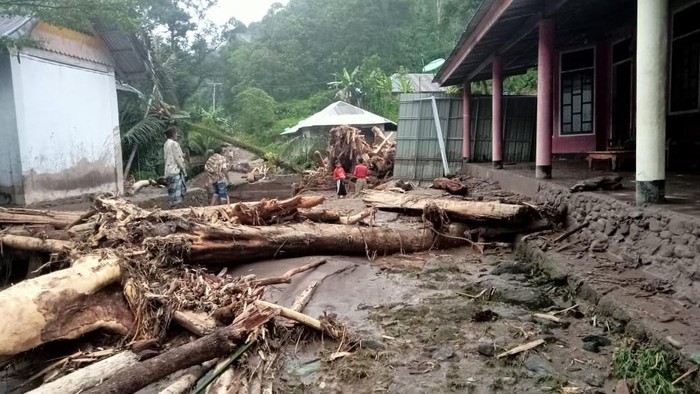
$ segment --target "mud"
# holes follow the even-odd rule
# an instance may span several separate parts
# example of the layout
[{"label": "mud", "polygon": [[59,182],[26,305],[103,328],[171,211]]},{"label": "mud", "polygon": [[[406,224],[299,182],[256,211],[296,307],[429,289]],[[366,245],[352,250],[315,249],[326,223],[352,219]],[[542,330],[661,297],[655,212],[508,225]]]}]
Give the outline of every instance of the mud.
[{"label": "mud", "polygon": [[[322,280],[321,284],[304,312],[312,316],[334,313],[363,339],[362,348],[351,355],[331,362],[329,356],[337,350],[338,343],[301,336],[287,345],[276,386],[280,392],[298,393],[433,392],[465,392],[484,393],[510,391],[516,386],[518,393],[556,392],[563,387],[577,387],[593,391],[613,388],[609,367],[612,352],[619,339],[614,322],[597,321],[597,327],[591,324],[593,313],[583,304],[570,315],[562,315],[563,325],[534,318],[532,314],[564,309],[576,302],[566,288],[555,284],[535,269],[526,273],[493,275],[489,272],[500,262],[514,262],[509,254],[479,255],[467,249],[458,249],[448,253],[436,254],[429,253],[381,258],[371,263],[365,260],[331,256],[328,263],[309,273],[296,277],[292,285],[280,285],[270,292],[271,299],[287,306],[311,281]],[[309,257],[240,267],[236,273],[255,273],[261,276],[278,274],[293,266],[308,263]],[[548,342],[537,349],[510,358],[496,359],[493,355],[540,337]],[[612,342],[595,353],[584,350],[582,338],[591,335],[603,336]],[[482,290],[486,290],[483,297],[474,299]]]}]

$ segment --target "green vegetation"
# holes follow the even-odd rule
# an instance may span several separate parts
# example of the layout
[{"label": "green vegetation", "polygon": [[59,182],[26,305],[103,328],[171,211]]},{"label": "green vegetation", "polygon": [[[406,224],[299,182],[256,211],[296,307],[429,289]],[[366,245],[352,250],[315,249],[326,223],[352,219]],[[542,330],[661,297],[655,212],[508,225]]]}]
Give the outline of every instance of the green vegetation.
[{"label": "green vegetation", "polygon": [[[161,147],[164,140],[163,132],[169,127],[178,127],[186,154],[205,156],[227,139],[254,146],[263,156],[280,157],[301,167],[312,167],[315,150],[323,150],[322,139],[307,140],[279,136],[282,131],[337,100],[344,100],[392,120],[398,120],[399,96],[392,92],[391,75],[398,74],[398,89],[404,93],[412,90],[404,74],[420,71],[431,60],[448,57],[480,0],[387,0],[375,1],[353,0],[290,0],[286,6],[274,4],[263,19],[247,26],[234,19],[221,26],[207,21],[207,13],[219,0],[54,0],[0,1],[0,14],[32,16],[62,26],[90,33],[94,22],[106,23],[134,33],[143,40],[151,58],[153,72],[147,80],[130,83],[142,94],[119,93],[124,162],[137,177],[155,176],[162,171]],[[531,92],[536,83],[536,73],[530,72],[522,77],[511,77],[506,83],[507,92]],[[37,45],[28,39],[5,40],[0,43],[4,46]],[[166,116],[153,112],[160,108],[171,108]]]},{"label": "green vegetation", "polygon": [[671,384],[681,373],[675,365],[671,356],[664,351],[645,345],[629,341],[615,351],[613,358],[613,367],[616,377],[627,380],[633,393],[642,394],[679,394],[685,392],[682,388]]}]

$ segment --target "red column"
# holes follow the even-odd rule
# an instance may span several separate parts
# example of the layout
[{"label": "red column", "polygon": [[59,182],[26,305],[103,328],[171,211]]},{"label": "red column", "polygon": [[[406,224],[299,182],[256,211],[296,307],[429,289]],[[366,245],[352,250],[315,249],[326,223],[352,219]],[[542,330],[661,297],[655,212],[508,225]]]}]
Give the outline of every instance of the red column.
[{"label": "red column", "polygon": [[539,26],[538,67],[537,122],[536,159],[536,179],[550,179],[552,175],[552,140],[553,118],[553,73],[552,66],[554,49],[553,44],[554,22],[552,19],[542,19]]},{"label": "red column", "polygon": [[503,65],[501,57],[495,57],[492,63],[492,160],[494,169],[503,169],[503,128],[502,124],[503,80]]},{"label": "red column", "polygon": [[463,154],[463,162],[471,162],[471,147],[470,143],[471,139],[471,132],[470,113],[471,107],[470,103],[471,97],[471,81],[465,81],[463,88],[463,142],[462,146]]}]

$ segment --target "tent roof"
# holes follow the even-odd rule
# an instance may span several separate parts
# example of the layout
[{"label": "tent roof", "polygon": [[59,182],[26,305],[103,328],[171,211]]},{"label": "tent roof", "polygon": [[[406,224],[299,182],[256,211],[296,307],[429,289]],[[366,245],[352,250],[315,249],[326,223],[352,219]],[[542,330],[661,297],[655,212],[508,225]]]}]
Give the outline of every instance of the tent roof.
[{"label": "tent roof", "polygon": [[285,130],[282,135],[292,134],[302,129],[320,126],[337,126],[341,125],[362,126],[384,124],[397,125],[392,121],[344,102],[338,101],[313,115],[301,121],[296,125]]}]

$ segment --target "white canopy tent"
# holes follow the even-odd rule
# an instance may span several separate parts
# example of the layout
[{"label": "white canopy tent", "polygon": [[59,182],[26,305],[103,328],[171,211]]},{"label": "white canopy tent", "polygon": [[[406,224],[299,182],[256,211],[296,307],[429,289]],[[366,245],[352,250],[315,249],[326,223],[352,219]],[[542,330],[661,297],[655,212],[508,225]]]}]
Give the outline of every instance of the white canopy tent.
[{"label": "white canopy tent", "polygon": [[392,129],[396,127],[396,123],[390,120],[339,100],[313,115],[301,121],[296,125],[285,130],[281,135],[287,135],[294,134],[303,129],[326,126],[331,126],[348,125],[356,127],[378,126],[382,125],[387,126],[393,126]]}]

